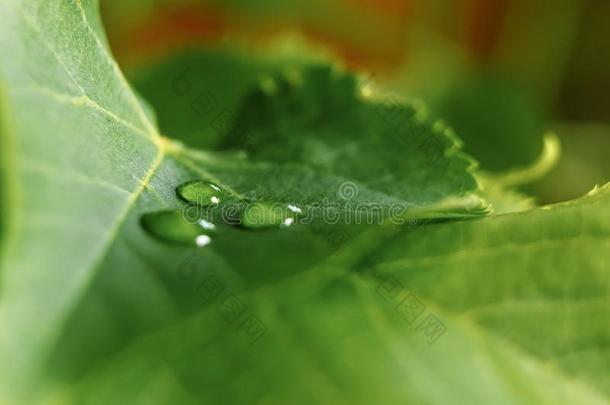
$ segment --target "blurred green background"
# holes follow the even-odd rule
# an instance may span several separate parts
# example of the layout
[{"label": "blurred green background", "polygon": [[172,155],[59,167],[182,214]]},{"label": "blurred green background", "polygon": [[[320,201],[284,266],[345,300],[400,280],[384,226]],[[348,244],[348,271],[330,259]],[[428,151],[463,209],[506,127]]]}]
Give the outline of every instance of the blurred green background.
[{"label": "blurred green background", "polygon": [[[213,83],[222,102],[231,105],[246,91],[250,78],[269,70],[265,55],[271,45],[288,37],[297,53],[319,52],[333,56],[348,68],[370,77],[383,89],[405,96],[423,99],[434,114],[453,126],[464,141],[464,149],[480,161],[483,169],[496,173],[532,164],[542,152],[542,134],[551,131],[559,136],[562,146],[561,160],[548,175],[523,188],[544,204],[575,198],[610,180],[610,118],[610,4],[608,0],[340,0],[246,1],[138,0],[131,1],[107,0],[101,4],[111,46],[119,62],[137,88],[158,112],[161,129],[169,136],[181,135],[181,122],[190,118],[172,94],[162,91],[163,81],[172,81],[172,59],[187,58],[211,69],[201,80]],[[224,50],[232,47],[258,50],[257,57],[236,63]]]}]

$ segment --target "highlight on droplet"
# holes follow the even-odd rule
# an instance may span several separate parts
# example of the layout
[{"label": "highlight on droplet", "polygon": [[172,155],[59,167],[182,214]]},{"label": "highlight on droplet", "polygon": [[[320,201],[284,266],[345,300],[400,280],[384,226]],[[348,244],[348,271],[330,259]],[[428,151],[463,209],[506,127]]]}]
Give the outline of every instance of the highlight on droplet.
[{"label": "highlight on droplet", "polygon": [[176,190],[177,195],[184,201],[193,204],[206,207],[214,205],[218,205],[221,201],[222,193],[222,189],[218,186],[212,183],[200,180],[195,180],[184,183],[177,187]]},{"label": "highlight on droplet", "polygon": [[216,228],[214,224],[203,219],[193,223],[186,221],[181,210],[167,210],[144,214],[140,221],[143,228],[147,233],[156,239],[167,243],[202,247],[210,244],[212,240],[211,235]]},{"label": "highlight on droplet", "polygon": [[295,224],[297,215],[303,211],[300,208],[292,204],[288,204],[263,202],[248,204],[242,211],[240,218],[242,226],[251,229],[261,229],[273,227],[289,227]]}]

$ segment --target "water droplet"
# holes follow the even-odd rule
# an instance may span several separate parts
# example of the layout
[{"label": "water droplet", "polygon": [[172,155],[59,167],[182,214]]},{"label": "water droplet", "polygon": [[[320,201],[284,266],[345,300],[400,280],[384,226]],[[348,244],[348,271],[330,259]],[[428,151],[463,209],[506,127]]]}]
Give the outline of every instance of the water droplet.
[{"label": "water droplet", "polygon": [[181,210],[169,210],[145,214],[141,218],[141,223],[145,231],[152,236],[165,242],[187,245],[193,245],[201,247],[205,246],[211,243],[211,239],[210,235],[215,229],[215,225],[205,220],[201,219],[193,223],[186,220]]},{"label": "water droplet", "polygon": [[288,204],[287,207],[290,211],[296,214],[301,214],[302,212],[302,210],[298,207],[294,205],[290,204]]},{"label": "water droplet", "polygon": [[198,181],[191,181],[183,184],[177,187],[176,192],[180,198],[189,203],[207,207],[207,206],[216,205],[220,203],[222,191],[220,187],[212,183],[196,180]]},{"label": "water droplet", "polygon": [[203,229],[208,230],[215,230],[215,226],[214,224],[203,219],[199,219],[198,223]]},{"label": "water droplet", "polygon": [[241,225],[248,228],[257,229],[273,227],[288,227],[294,225],[296,215],[303,211],[294,205],[287,205],[279,203],[271,203],[257,202],[246,206],[241,215]]},{"label": "water droplet", "polygon": [[195,242],[198,247],[203,247],[211,243],[211,238],[207,235],[206,235],[203,234],[196,237]]}]

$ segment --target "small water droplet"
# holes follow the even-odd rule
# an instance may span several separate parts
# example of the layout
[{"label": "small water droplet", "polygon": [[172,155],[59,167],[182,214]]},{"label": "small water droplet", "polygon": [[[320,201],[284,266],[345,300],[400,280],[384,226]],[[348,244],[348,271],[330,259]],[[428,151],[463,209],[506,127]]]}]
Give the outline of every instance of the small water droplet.
[{"label": "small water droplet", "polygon": [[302,212],[302,210],[298,207],[294,205],[290,204],[288,204],[287,207],[290,211],[296,214],[301,214]]},{"label": "small water droplet", "polygon": [[211,239],[210,235],[215,229],[215,225],[207,221],[202,219],[194,223],[189,222],[185,219],[181,210],[168,210],[144,214],[141,218],[141,224],[145,231],[152,236],[167,243],[171,243],[187,245],[193,245],[201,247],[205,246],[211,243]]},{"label": "small water droplet", "polygon": [[198,223],[203,229],[208,230],[215,230],[215,226],[214,224],[203,219],[199,219]]},{"label": "small water droplet", "polygon": [[197,180],[185,183],[177,187],[176,192],[180,198],[189,203],[207,207],[213,205],[218,205],[221,200],[222,191],[220,187],[212,183]]},{"label": "small water droplet", "polygon": [[211,238],[207,235],[203,235],[203,234],[196,237],[195,242],[198,247],[203,247],[211,243]]},{"label": "small water droplet", "polygon": [[303,211],[294,205],[287,205],[279,203],[272,203],[258,202],[246,206],[241,215],[241,225],[248,228],[259,229],[273,227],[287,227],[292,226],[295,222],[295,216]]}]

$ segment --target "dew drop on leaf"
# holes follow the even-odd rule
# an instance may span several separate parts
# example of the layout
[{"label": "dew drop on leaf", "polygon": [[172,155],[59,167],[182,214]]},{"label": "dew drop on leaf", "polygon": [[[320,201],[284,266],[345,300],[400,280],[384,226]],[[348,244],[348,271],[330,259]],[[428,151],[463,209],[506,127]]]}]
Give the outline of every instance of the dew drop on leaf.
[{"label": "dew drop on leaf", "polygon": [[211,238],[207,235],[203,234],[198,236],[195,238],[195,244],[199,247],[203,247],[211,243]]},{"label": "dew drop on leaf", "polygon": [[215,225],[203,219],[199,219],[192,222],[186,220],[181,210],[167,210],[144,214],[141,218],[141,224],[144,230],[150,235],[159,240],[169,243],[195,246],[202,247],[210,244],[212,240],[210,235],[215,231]]},{"label": "dew drop on leaf", "polygon": [[241,225],[247,228],[256,229],[260,229],[274,227],[287,227],[292,226],[295,222],[297,214],[302,213],[301,209],[294,205],[290,204],[287,205],[279,203],[256,202],[245,207],[241,214]]},{"label": "dew drop on leaf", "polygon": [[198,181],[191,181],[178,186],[176,190],[177,195],[183,200],[189,203],[201,206],[206,206],[216,205],[220,203],[222,191],[220,187],[212,183],[196,180]]}]

